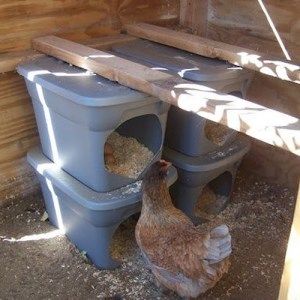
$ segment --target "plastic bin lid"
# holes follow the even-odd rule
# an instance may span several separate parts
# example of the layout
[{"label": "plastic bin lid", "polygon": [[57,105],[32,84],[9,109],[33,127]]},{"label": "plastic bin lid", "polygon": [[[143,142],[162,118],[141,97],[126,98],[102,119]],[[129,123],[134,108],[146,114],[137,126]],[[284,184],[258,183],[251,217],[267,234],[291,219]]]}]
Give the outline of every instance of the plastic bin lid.
[{"label": "plastic bin lid", "polygon": [[239,136],[234,142],[228,145],[221,147],[217,150],[202,155],[197,157],[188,156],[165,146],[163,152],[163,156],[165,159],[170,161],[177,167],[190,172],[199,172],[208,171],[222,167],[238,161],[249,151],[250,147],[250,143],[248,139],[244,137]]},{"label": "plastic bin lid", "polygon": [[102,106],[118,104],[130,102],[135,102],[139,100],[144,99],[149,96],[104,78],[91,72],[85,70],[71,65],[55,58],[48,56],[44,56],[22,64],[17,67],[18,73],[30,81],[39,84],[43,87],[50,90],[79,104],[93,106]]},{"label": "plastic bin lid", "polygon": [[[111,210],[130,205],[140,201],[142,196],[141,189],[141,181],[135,182],[127,186],[108,192],[96,192],[77,180],[59,167],[45,156],[42,152],[41,148],[37,146],[29,151],[27,154],[27,160],[32,167],[41,175],[48,180],[55,186],[70,197],[80,205],[91,210],[101,211],[106,210]],[[177,179],[177,172],[175,168],[171,166],[167,179],[168,186],[172,185]]]},{"label": "plastic bin lid", "polygon": [[152,67],[167,71],[175,72],[185,79],[195,81],[218,81],[226,79],[239,78],[241,74],[250,73],[242,68],[233,65],[223,60],[209,58],[187,52],[182,50],[141,39],[135,40],[119,45],[113,47],[113,52],[122,54],[124,56],[135,58],[136,61],[144,62],[153,66]]}]

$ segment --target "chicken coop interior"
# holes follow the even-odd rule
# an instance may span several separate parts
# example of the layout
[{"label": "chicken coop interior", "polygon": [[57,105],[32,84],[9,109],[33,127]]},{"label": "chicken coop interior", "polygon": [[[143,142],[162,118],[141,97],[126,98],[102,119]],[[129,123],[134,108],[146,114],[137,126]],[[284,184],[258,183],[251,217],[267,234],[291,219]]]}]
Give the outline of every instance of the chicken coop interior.
[{"label": "chicken coop interior", "polygon": [[260,0],[63,0],[2,0],[0,6],[0,299],[261,299],[300,300],[300,185],[300,101],[300,6],[298,1]]}]

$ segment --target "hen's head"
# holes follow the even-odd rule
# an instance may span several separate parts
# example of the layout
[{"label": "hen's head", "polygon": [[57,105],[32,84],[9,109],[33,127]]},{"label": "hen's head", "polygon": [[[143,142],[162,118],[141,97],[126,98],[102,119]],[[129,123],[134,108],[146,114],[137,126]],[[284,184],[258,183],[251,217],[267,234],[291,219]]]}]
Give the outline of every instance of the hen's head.
[{"label": "hen's head", "polygon": [[143,181],[144,182],[149,182],[147,183],[153,182],[159,180],[165,179],[167,176],[169,167],[171,166],[171,163],[164,160],[160,160],[152,164],[145,174]]}]

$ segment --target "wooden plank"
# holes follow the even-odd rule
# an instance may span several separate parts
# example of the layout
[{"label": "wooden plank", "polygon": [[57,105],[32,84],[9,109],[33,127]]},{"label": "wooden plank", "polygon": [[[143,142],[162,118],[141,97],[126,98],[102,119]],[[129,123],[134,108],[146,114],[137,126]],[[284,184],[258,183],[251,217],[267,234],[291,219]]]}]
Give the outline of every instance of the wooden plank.
[{"label": "wooden plank", "polygon": [[290,234],[286,255],[284,267],[279,294],[279,300],[300,300],[300,287],[299,283],[300,271],[300,257],[299,253],[300,243],[300,183],[299,185],[298,194],[295,208],[293,221]]},{"label": "wooden plank", "polygon": [[[6,54],[0,54],[0,73],[3,73],[15,70],[18,64],[35,58],[43,56],[44,55],[33,50],[28,50],[26,51],[14,52]],[[81,43],[93,48],[107,50],[114,46],[137,39],[135,37],[123,34],[117,34],[115,35],[89,39],[81,42]]]},{"label": "wooden plank", "polygon": [[129,34],[142,38],[148,39],[152,41],[167,45],[207,57],[223,59],[235,65],[247,68],[284,80],[300,83],[300,67],[295,63],[282,59],[280,59],[257,52],[253,50],[235,46],[220,42],[215,41],[187,33],[175,31],[170,29],[149,24],[139,23],[140,24],[126,25],[126,29]]},{"label": "wooden plank", "polygon": [[191,0],[180,0],[180,25],[181,25],[188,28],[192,30],[192,33],[198,35],[202,36],[206,36],[207,18],[207,16],[208,0],[197,1]]},{"label": "wooden plank", "polygon": [[35,49],[96,73],[124,85],[151,95],[185,110],[194,112],[200,116],[225,125],[260,140],[287,150],[300,156],[299,142],[300,140],[300,121],[296,118],[250,102],[240,98],[215,91],[204,85],[193,83],[171,75],[144,66],[102,51],[94,49],[72,42],[53,36],[38,38],[33,41],[33,45]]}]

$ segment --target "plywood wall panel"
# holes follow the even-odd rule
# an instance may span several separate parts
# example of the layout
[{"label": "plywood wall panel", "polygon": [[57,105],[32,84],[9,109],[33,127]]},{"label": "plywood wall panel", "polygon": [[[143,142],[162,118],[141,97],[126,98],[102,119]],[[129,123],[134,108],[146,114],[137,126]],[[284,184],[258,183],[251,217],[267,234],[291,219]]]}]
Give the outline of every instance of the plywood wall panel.
[{"label": "plywood wall panel", "polygon": [[28,95],[24,81],[18,74],[11,72],[0,75],[0,200],[13,198],[17,196],[36,189],[36,183],[33,179],[33,172],[24,159],[29,148],[38,143],[38,137],[36,124],[31,102]]},{"label": "plywood wall panel", "polygon": [[180,3],[180,24],[185,27],[189,28],[195,34],[202,36],[206,36],[207,17],[208,1],[208,0],[197,1],[191,0],[181,0]]},{"label": "plywood wall panel", "polygon": [[178,20],[179,14],[179,1],[175,0],[112,0],[49,0],[45,1],[35,0],[12,0],[10,1],[0,1],[0,53],[29,49],[31,45],[31,39],[38,36],[50,34],[55,34],[65,37],[70,37],[77,40],[109,34],[119,31],[123,22],[133,22],[137,21],[154,22],[173,22]]},{"label": "plywood wall panel", "polygon": [[118,15],[122,23],[140,22],[140,21],[152,23],[171,23],[178,22],[179,16],[179,1],[175,0],[167,0],[163,1],[159,0],[146,1],[134,0],[124,0],[119,2],[118,11]]},{"label": "plywood wall panel", "polygon": [[[209,0],[208,11],[207,36],[214,39],[260,51],[267,53],[277,54],[283,57],[283,53],[278,43],[266,17],[258,2],[259,1],[243,0],[238,1],[232,0]],[[290,55],[293,59],[298,60],[300,53],[300,40],[296,38],[300,33],[299,19],[300,9],[299,1],[295,0],[280,1],[278,0],[268,0],[263,2],[272,21]]]},{"label": "plywood wall panel", "polygon": [[256,140],[252,139],[252,143],[251,150],[244,159],[241,167],[245,169],[249,172],[256,174],[259,178],[264,177],[267,181],[281,184],[290,188],[296,193],[298,186],[300,178],[300,162],[299,158],[292,154],[283,150]]}]

